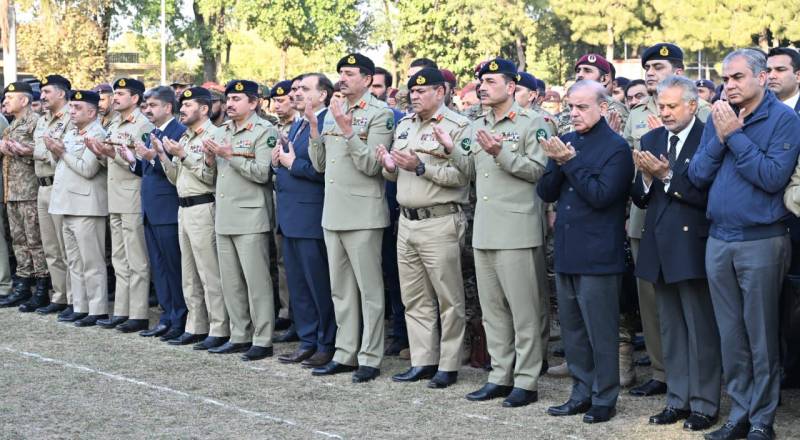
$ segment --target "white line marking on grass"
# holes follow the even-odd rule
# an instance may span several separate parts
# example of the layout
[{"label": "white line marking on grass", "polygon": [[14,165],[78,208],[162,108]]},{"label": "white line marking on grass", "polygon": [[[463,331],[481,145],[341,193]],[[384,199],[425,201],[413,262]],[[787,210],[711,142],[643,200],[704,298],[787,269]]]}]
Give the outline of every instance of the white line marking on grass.
[{"label": "white line marking on grass", "polygon": [[466,414],[462,414],[465,418],[477,419],[486,421],[490,421],[495,423],[509,426],[513,426],[523,428],[526,426],[520,424],[503,421],[495,418],[483,415],[464,413]]},{"label": "white line marking on grass", "polygon": [[99,370],[86,366],[47,357],[40,354],[18,350],[5,346],[1,348],[5,351],[38,361],[57,365],[66,368],[102,376],[115,381],[125,382],[204,403],[210,405],[216,406],[226,410],[237,412],[256,418],[277,422],[289,426],[303,429],[329,438],[342,439],[339,435],[317,430],[300,425],[296,421],[280,418],[266,413],[249,410],[238,406],[210,398],[181,391],[165,386],[157,385],[120,375]]}]

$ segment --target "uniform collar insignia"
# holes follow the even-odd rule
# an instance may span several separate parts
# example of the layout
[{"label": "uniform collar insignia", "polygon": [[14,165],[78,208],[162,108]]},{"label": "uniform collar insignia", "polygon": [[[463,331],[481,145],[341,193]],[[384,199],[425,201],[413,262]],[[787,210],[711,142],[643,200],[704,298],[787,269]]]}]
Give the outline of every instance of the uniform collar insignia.
[{"label": "uniform collar insignia", "polygon": [[508,113],[507,118],[513,122],[517,114],[516,112],[512,111]]},{"label": "uniform collar insignia", "polygon": [[444,117],[444,114],[440,113],[434,117],[434,118],[436,122],[441,122]]},{"label": "uniform collar insignia", "polygon": [[364,109],[367,105],[366,101],[362,99],[357,105],[359,108]]},{"label": "uniform collar insignia", "polygon": [[82,136],[86,134],[87,130],[85,127],[84,129],[82,129],[78,131],[78,135]]}]

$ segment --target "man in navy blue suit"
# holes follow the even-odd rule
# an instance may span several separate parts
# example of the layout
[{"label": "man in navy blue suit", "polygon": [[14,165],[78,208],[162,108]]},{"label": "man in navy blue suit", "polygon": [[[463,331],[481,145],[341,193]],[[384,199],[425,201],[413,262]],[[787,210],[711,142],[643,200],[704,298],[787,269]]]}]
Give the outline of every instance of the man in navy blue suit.
[{"label": "man in navy blue suit", "polygon": [[650,418],[650,424],[666,425],[685,419],[684,428],[695,431],[709,429],[716,421],[719,409],[721,376],[720,343],[705,270],[705,252],[709,226],[705,213],[708,200],[708,191],[694,186],[687,177],[689,164],[698,148],[705,125],[695,116],[699,100],[697,88],[691,80],[680,76],[669,76],[657,86],[657,103],[662,125],[641,137],[641,151],[634,149],[634,161],[639,171],[631,191],[633,202],[642,209],[647,209],[636,268],[636,276],[654,284],[660,322],[667,389],[667,401],[664,410]]},{"label": "man in navy blue suit", "polygon": [[273,149],[272,166],[276,173],[277,215],[278,228],[283,237],[282,246],[294,324],[300,340],[300,346],[293,352],[279,356],[279,361],[285,363],[301,363],[306,367],[321,367],[331,361],[335,350],[336,322],[334,316],[326,249],[321,224],[325,187],[324,175],[313,168],[308,155],[310,129],[309,118],[316,118],[321,127],[333,92],[333,85],[327,77],[318,73],[310,73],[302,76],[294,97],[295,108],[303,113],[304,117],[294,122],[288,134],[288,145]]},{"label": "man in navy blue suit", "polygon": [[567,93],[571,122],[576,131],[541,141],[550,162],[537,186],[538,195],[547,203],[557,203],[554,256],[559,314],[567,362],[574,381],[570,398],[565,404],[548,408],[548,413],[556,417],[586,413],[583,418],[584,423],[607,422],[615,413],[615,407],[620,388],[618,356],[619,295],[625,266],[625,220],[627,200],[634,170],[630,147],[606,122],[602,115],[608,105],[605,88],[595,81],[581,80],[571,86]]},{"label": "man in navy blue suit", "polygon": [[158,336],[174,345],[191,343],[180,340],[194,335],[184,335],[184,331],[187,309],[182,293],[180,252],[178,236],[178,196],[175,186],[169,182],[157,157],[157,148],[161,147],[160,139],[166,138],[178,141],[187,128],[172,116],[176,101],[174,91],[168,87],[160,86],[145,92],[145,115],[156,127],[143,143],[136,143],[136,156],[127,148],[125,157],[131,165],[131,171],[142,177],[142,205],[146,243],[157,297],[163,311],[156,326],[146,332],[142,332],[142,336]]}]

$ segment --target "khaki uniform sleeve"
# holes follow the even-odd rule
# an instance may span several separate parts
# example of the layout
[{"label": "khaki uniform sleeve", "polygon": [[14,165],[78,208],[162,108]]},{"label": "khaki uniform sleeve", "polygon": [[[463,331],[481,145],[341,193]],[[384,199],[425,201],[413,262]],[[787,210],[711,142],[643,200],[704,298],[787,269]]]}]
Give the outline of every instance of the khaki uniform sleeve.
[{"label": "khaki uniform sleeve", "polygon": [[[383,144],[387,149],[391,148],[394,132],[394,115],[391,109],[383,108],[370,122],[367,134],[366,142],[359,137],[355,131],[351,138],[347,140],[347,151],[353,161],[356,168],[366,175],[371,176],[377,175],[383,166],[376,160],[375,151],[378,145]],[[319,169],[315,166],[318,172],[324,172]]]},{"label": "khaki uniform sleeve", "polygon": [[453,149],[449,155],[449,162],[437,165],[432,164],[430,165],[426,164],[425,172],[421,177],[431,181],[443,187],[459,187],[467,185],[469,182],[468,174],[462,170],[463,166],[459,166],[459,162],[463,160],[460,145],[461,140],[465,138],[465,131],[467,136],[471,136],[470,125],[465,123],[462,127],[457,125],[449,133],[454,142]]},{"label": "khaki uniform sleeve", "polygon": [[254,148],[255,158],[248,158],[240,156],[231,157],[229,161],[230,165],[240,173],[243,177],[256,183],[267,183],[271,172],[271,155],[272,149],[276,145],[279,134],[275,127],[269,127],[258,137],[254,143]]},{"label": "khaki uniform sleeve", "polygon": [[524,136],[524,150],[520,154],[513,152],[506,148],[502,148],[496,159],[502,169],[514,176],[532,183],[536,183],[544,173],[547,161],[544,151],[539,142],[539,138],[543,139],[552,136],[552,132],[550,127],[541,116],[537,115],[531,122],[529,127]]},{"label": "khaki uniform sleeve", "polygon": [[789,184],[785,190],[783,200],[786,208],[796,216],[800,216],[800,160],[798,163],[792,176]]}]

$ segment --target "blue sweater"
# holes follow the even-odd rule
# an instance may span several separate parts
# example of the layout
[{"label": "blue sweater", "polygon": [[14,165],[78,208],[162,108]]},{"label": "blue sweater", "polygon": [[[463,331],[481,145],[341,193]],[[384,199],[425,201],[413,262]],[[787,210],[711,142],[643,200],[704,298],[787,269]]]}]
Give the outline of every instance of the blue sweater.
[{"label": "blue sweater", "polygon": [[546,203],[558,202],[555,229],[554,258],[555,272],[576,275],[596,275],[617,274],[625,272],[625,223],[626,207],[634,169],[631,151],[626,141],[609,127],[602,117],[599,122],[586,133],[570,132],[560,137],[564,143],[570,142],[577,152],[577,156],[560,166],[550,159],[543,176],[537,184],[537,193]]},{"label": "blue sweater", "polygon": [[783,222],[789,214],[783,203],[783,194],[796,165],[800,146],[800,119],[795,115],[793,110],[778,100],[771,91],[766,91],[764,98],[754,112],[745,118],[743,127],[730,135],[724,144],[718,140],[712,117],[708,119],[698,151],[692,159],[689,168],[689,179],[701,189],[710,186],[707,216],[711,222],[710,236],[716,239],[729,242],[757,240],[786,234],[786,228]]}]

